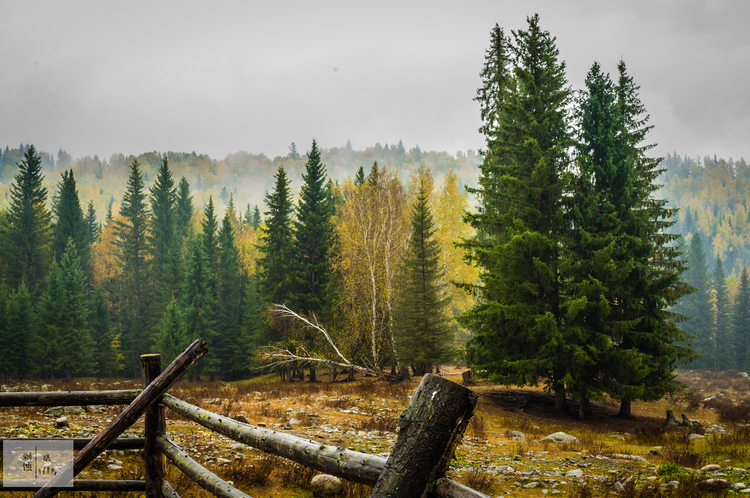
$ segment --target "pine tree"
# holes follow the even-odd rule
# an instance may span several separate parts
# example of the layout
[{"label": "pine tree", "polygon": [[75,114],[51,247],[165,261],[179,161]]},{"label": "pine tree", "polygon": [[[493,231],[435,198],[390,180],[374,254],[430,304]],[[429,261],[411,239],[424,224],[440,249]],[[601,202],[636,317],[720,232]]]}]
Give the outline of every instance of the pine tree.
[{"label": "pine tree", "polygon": [[713,343],[713,347],[711,353],[712,367],[717,370],[725,369],[730,363],[732,339],[730,336],[731,331],[729,294],[726,282],[726,276],[723,261],[721,256],[717,256],[712,275],[713,311],[713,331],[712,335]]},{"label": "pine tree", "polygon": [[[14,347],[10,337],[10,321],[11,309],[10,300],[7,287],[1,284],[0,289],[0,342],[5,347],[9,346]],[[0,370],[4,377],[4,382],[8,381],[12,371],[15,358],[11,349],[10,354],[6,353],[0,356]]]},{"label": "pine tree", "polygon": [[480,295],[479,304],[460,318],[460,322],[475,334],[468,344],[468,363],[478,370],[484,370],[496,380],[508,383],[536,385],[540,378],[556,394],[556,408],[562,409],[565,402],[565,340],[561,327],[560,284],[558,280],[560,257],[559,250],[566,227],[562,203],[568,184],[566,149],[571,145],[567,111],[570,95],[565,76],[565,64],[559,61],[554,38],[540,28],[538,15],[528,19],[528,30],[514,32],[514,44],[510,43],[498,27],[492,33],[492,49],[487,53],[482,87],[478,94],[484,124],[482,130],[488,143],[478,188],[473,190],[480,204],[479,212],[475,215],[467,214],[466,219],[477,231],[476,237],[463,242],[469,260],[480,268],[482,285],[475,289]]},{"label": "pine tree", "polygon": [[20,381],[31,369],[32,348],[35,341],[35,315],[30,295],[24,281],[10,297],[10,310],[7,339],[2,342],[4,346],[6,353],[10,358],[10,365],[11,371],[16,373]]},{"label": "pine tree", "polygon": [[43,291],[50,264],[53,259],[51,247],[52,237],[50,212],[46,209],[47,197],[47,190],[42,184],[41,160],[32,144],[25,153],[22,161],[18,164],[19,172],[10,188],[10,204],[8,210],[6,227],[2,236],[3,241],[2,252],[7,282],[12,289],[17,288],[21,281],[25,281],[33,300],[37,299]]},{"label": "pine tree", "polygon": [[410,365],[415,376],[420,376],[432,371],[433,366],[449,361],[452,356],[451,348],[454,331],[447,313],[449,298],[444,296],[441,271],[439,266],[440,248],[435,236],[435,228],[424,183],[420,183],[418,195],[411,214],[412,230],[404,263],[401,287],[403,297],[397,306],[396,319],[396,337],[400,358],[403,363]]},{"label": "pine tree", "polygon": [[135,375],[139,368],[140,356],[148,349],[149,343],[148,328],[149,324],[148,313],[150,294],[148,272],[148,263],[149,249],[147,243],[147,233],[149,213],[146,198],[144,179],[138,161],[134,160],[131,166],[126,190],[123,197],[120,213],[126,221],[115,221],[116,241],[118,256],[123,272],[123,286],[120,322],[122,347],[126,375]]},{"label": "pine tree", "polygon": [[218,237],[219,243],[217,290],[216,294],[217,300],[216,333],[217,339],[216,356],[220,366],[219,371],[226,379],[235,379],[238,373],[247,370],[247,352],[238,350],[241,343],[246,280],[244,273],[240,265],[239,252],[235,244],[235,234],[229,210],[225,214]]},{"label": "pine tree", "polygon": [[74,240],[70,237],[59,265],[54,263],[48,277],[47,288],[40,301],[40,330],[37,351],[39,364],[47,364],[52,373],[62,373],[68,381],[76,375],[87,375],[93,370],[92,353],[93,346],[90,334],[88,318],[89,312],[85,299],[85,276],[81,268]]},{"label": "pine tree", "polygon": [[186,341],[183,335],[184,329],[182,311],[177,300],[172,299],[166,308],[159,323],[157,336],[155,346],[157,352],[162,355],[162,361],[169,365],[183,350],[187,346]]},{"label": "pine tree", "polygon": [[193,201],[189,183],[183,175],[178,185],[176,196],[176,232],[179,237],[183,238],[191,231],[191,220],[194,212]]},{"label": "pine tree", "polygon": [[364,170],[362,166],[360,166],[358,170],[354,179],[354,182],[355,186],[360,186],[364,184],[366,179],[365,176]]},{"label": "pine tree", "polygon": [[293,281],[294,306],[297,311],[304,314],[314,314],[318,317],[325,313],[328,305],[325,300],[329,269],[328,264],[328,257],[333,229],[331,220],[332,212],[332,200],[328,188],[325,167],[321,162],[319,149],[315,140],[313,140],[306,165],[306,171],[303,175],[304,183],[300,192],[300,198],[297,210],[297,218],[294,222],[294,269],[292,277]]},{"label": "pine tree", "polygon": [[89,254],[90,246],[89,229],[80,202],[73,171],[69,170],[62,173],[62,179],[57,185],[57,193],[53,201],[54,226],[53,231],[53,252],[55,259],[59,261],[65,250],[69,238],[72,237],[81,261],[82,267],[86,273],[90,274]]},{"label": "pine tree", "polygon": [[86,221],[87,231],[89,246],[92,247],[95,243],[99,242],[101,233],[101,224],[97,221],[97,217],[93,202],[92,200],[89,200],[87,207]]},{"label": "pine tree", "polygon": [[218,229],[218,223],[214,208],[213,198],[210,195],[204,214],[204,218],[201,223],[204,245],[204,252],[206,256],[209,270],[208,276],[209,280],[209,285],[212,289],[216,288],[215,282],[217,269],[218,260],[219,244],[217,235]]},{"label": "pine tree", "polygon": [[264,303],[287,304],[292,300],[292,281],[291,266],[294,262],[292,224],[293,206],[291,202],[291,194],[289,188],[289,181],[284,170],[281,166],[275,176],[275,183],[273,193],[266,195],[266,204],[269,210],[265,212],[266,220],[266,227],[259,246],[260,256],[257,261],[261,298]]},{"label": "pine tree", "polygon": [[94,366],[93,371],[97,378],[97,383],[103,377],[113,377],[124,367],[118,345],[120,339],[115,333],[111,320],[104,288],[98,284],[95,289],[89,304],[90,310],[90,325],[94,346],[93,359]]},{"label": "pine tree", "polygon": [[746,268],[743,268],[738,283],[738,288],[733,308],[732,337],[733,367],[744,371],[748,366],[748,348],[750,348],[750,278]]},{"label": "pine tree", "polygon": [[259,207],[256,205],[253,212],[252,221],[252,225],[254,230],[257,230],[261,222],[261,218],[260,214]]},{"label": "pine tree", "polygon": [[[208,344],[213,344],[215,340],[215,316],[216,302],[213,295],[214,290],[210,285],[210,269],[208,260],[205,253],[205,243],[203,234],[198,234],[188,242],[187,257],[187,264],[182,293],[182,304],[185,332],[184,337],[188,344],[197,339],[207,340]],[[211,373],[217,368],[216,361],[216,356],[212,354],[203,365],[197,365],[194,369],[194,378],[198,378],[203,370],[207,368]]]},{"label": "pine tree", "polygon": [[688,270],[684,273],[684,281],[693,288],[694,292],[683,297],[676,309],[681,314],[690,318],[681,324],[681,328],[694,338],[692,342],[696,351],[704,356],[694,361],[695,367],[708,367],[711,347],[711,283],[709,269],[702,239],[699,232],[695,232],[690,238],[687,253]]},{"label": "pine tree", "polygon": [[180,248],[180,242],[177,235],[177,219],[176,190],[172,173],[169,169],[168,160],[165,156],[155,179],[154,183],[150,188],[150,206],[149,231],[147,235],[148,249],[150,254],[151,278],[156,284],[156,297],[152,304],[152,316],[159,316],[163,313],[168,303],[178,295],[182,282],[182,276],[179,272]]}]

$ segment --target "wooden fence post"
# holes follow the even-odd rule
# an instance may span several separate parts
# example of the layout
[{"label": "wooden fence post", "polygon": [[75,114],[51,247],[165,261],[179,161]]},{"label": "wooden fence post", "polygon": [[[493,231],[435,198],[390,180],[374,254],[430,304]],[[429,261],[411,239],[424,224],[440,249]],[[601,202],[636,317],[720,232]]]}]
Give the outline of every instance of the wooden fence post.
[{"label": "wooden fence post", "polygon": [[[165,409],[161,403],[157,402],[150,405],[145,414],[145,425],[144,429],[145,443],[142,455],[144,463],[144,475],[146,486],[146,498],[163,498],[162,483],[166,474],[166,462],[165,457],[156,444],[156,438],[166,432]],[[157,354],[141,355],[142,369],[142,380],[144,389],[161,374],[161,355]]]},{"label": "wooden fence post", "polygon": [[436,479],[443,476],[455,449],[472,415],[478,399],[478,395],[465,387],[437,375],[426,374],[415,391],[407,408],[399,419],[399,436],[381,474],[369,498],[425,498],[432,490],[432,486]]},{"label": "wooden fence post", "polygon": [[[205,341],[196,340],[172,362],[158,378],[142,391],[134,401],[129,405],[101,432],[85,447],[75,455],[73,462],[73,475],[76,476],[84,468],[140,417],[153,402],[157,400],[197,362],[209,351]],[[61,490],[58,486],[65,476],[66,468],[51,479],[32,498],[50,498],[55,495]]]}]

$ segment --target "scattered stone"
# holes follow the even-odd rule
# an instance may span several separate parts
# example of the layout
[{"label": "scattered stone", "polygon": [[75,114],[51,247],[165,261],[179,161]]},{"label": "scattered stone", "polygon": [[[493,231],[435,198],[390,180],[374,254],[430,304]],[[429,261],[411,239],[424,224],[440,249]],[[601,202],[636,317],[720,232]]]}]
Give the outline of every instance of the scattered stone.
[{"label": "scattered stone", "polygon": [[249,424],[249,419],[244,415],[241,414],[234,417],[234,419],[235,421],[247,424]]},{"label": "scattered stone", "polygon": [[715,478],[711,478],[700,482],[698,485],[701,488],[708,490],[714,491],[723,490],[729,488],[730,484],[726,479]]},{"label": "scattered stone", "polygon": [[667,410],[666,413],[666,420],[664,424],[665,427],[673,427],[680,426],[681,424],[675,417],[673,411],[671,410]]},{"label": "scattered stone", "polygon": [[688,439],[692,441],[692,440],[699,439],[705,439],[705,436],[700,434],[693,433],[688,436]]},{"label": "scattered stone", "polygon": [[245,449],[245,445],[241,443],[234,443],[229,447],[234,451],[241,451]]},{"label": "scattered stone", "polygon": [[329,497],[338,496],[342,494],[344,490],[342,479],[331,475],[321,474],[316,476],[311,480],[310,488],[314,497]]},{"label": "scattered stone", "polygon": [[53,418],[63,415],[64,411],[64,407],[60,406],[56,406],[58,407],[52,407],[46,410],[43,414],[43,416]]},{"label": "scattered stone", "polygon": [[701,471],[708,472],[713,472],[721,470],[721,466],[720,466],[716,464],[708,464],[701,468]]},{"label": "scattered stone", "polygon": [[632,460],[647,464],[648,466],[648,461],[643,457],[639,455],[623,454],[614,454],[610,455],[610,457],[615,459],[626,460]]},{"label": "scattered stone", "polygon": [[739,372],[738,376],[741,378],[746,379],[748,379],[750,377],[748,373],[746,372]]},{"label": "scattered stone", "polygon": [[653,456],[658,456],[659,454],[659,452],[655,449],[651,449],[648,453],[648,455]]},{"label": "scattered stone", "polygon": [[584,474],[583,470],[579,469],[572,469],[574,470],[567,471],[564,476],[567,477],[582,477]]},{"label": "scattered stone", "polygon": [[63,413],[67,415],[81,415],[85,413],[84,410],[81,406],[68,406],[64,407]]},{"label": "scattered stone", "polygon": [[578,443],[579,439],[574,436],[568,434],[563,432],[556,432],[545,437],[540,440],[545,441],[559,443],[569,444]]},{"label": "scattered stone", "polygon": [[525,442],[529,440],[528,439],[527,436],[523,433],[519,431],[510,431],[510,439],[516,441],[521,441]]},{"label": "scattered stone", "polygon": [[667,487],[669,487],[673,489],[678,489],[679,487],[679,481],[673,480],[674,481],[670,481],[667,483]]},{"label": "scattered stone", "polygon": [[744,483],[738,482],[739,483],[735,483],[731,486],[733,490],[734,491],[736,492],[746,489],[746,485]]},{"label": "scattered stone", "polygon": [[541,483],[534,481],[536,482],[531,482],[522,487],[532,489],[539,487]]},{"label": "scattered stone", "polygon": [[616,481],[614,485],[615,492],[616,491],[620,493],[625,491],[625,487],[624,486],[621,482],[617,481]]},{"label": "scattered stone", "polygon": [[616,439],[624,441],[625,439],[622,435],[618,434],[611,434],[607,436],[607,437]]},{"label": "scattered stone", "polygon": [[220,457],[216,459],[216,461],[218,464],[225,465],[231,463],[231,460],[224,458]]},{"label": "scattered stone", "polygon": [[83,408],[88,412],[95,413],[105,413],[106,409],[102,406],[95,405],[91,405]]},{"label": "scattered stone", "polygon": [[62,417],[56,419],[55,423],[55,427],[57,428],[61,428],[68,427],[69,423],[67,417],[63,416],[60,416]]},{"label": "scattered stone", "polygon": [[265,428],[267,426],[265,422],[258,422],[257,425],[258,427],[262,427]]},{"label": "scattered stone", "polygon": [[123,468],[122,466],[115,464],[111,464],[106,467],[110,470],[119,470]]},{"label": "scattered stone", "polygon": [[287,422],[285,426],[282,428],[286,430],[291,430],[292,428],[291,424],[289,423],[291,422]]}]

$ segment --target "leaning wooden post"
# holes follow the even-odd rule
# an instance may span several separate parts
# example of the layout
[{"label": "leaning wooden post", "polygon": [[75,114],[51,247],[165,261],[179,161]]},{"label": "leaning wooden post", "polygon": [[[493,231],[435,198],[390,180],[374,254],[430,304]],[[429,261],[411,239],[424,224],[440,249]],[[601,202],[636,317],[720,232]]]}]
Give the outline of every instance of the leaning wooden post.
[{"label": "leaning wooden post", "polygon": [[[83,469],[141,416],[152,403],[156,401],[198,361],[209,351],[205,341],[196,340],[184,351],[151,383],[101,432],[93,440],[74,456],[73,463],[73,476],[78,475]],[[59,484],[66,478],[67,468],[64,469],[51,479],[32,498],[49,498],[56,495],[60,491]]]},{"label": "leaning wooden post", "polygon": [[[166,431],[165,409],[163,405],[157,402],[150,405],[145,414],[145,425],[144,429],[145,443],[142,455],[144,463],[144,474],[147,498],[163,498],[162,483],[166,474],[166,458],[156,445],[156,438]],[[142,379],[144,389],[161,374],[161,355],[157,354],[141,355],[142,369]]]},{"label": "leaning wooden post", "polygon": [[446,472],[456,446],[460,440],[477,403],[478,395],[465,387],[437,375],[426,374],[415,391],[407,408],[400,416],[398,438],[381,474],[369,498],[425,498],[432,490],[433,483]]}]

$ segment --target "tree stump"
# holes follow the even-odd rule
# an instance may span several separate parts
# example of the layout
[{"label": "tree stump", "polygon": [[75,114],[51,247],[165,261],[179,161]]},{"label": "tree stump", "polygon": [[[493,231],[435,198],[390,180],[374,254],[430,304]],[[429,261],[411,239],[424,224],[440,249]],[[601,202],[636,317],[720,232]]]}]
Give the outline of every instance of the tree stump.
[{"label": "tree stump", "polygon": [[399,418],[399,436],[380,476],[369,498],[424,498],[431,492],[434,481],[443,475],[449,464],[455,449],[473,413],[478,397],[476,393],[454,382],[433,374],[426,374],[412,396],[411,402]]}]

